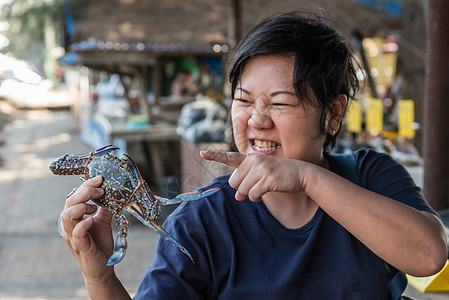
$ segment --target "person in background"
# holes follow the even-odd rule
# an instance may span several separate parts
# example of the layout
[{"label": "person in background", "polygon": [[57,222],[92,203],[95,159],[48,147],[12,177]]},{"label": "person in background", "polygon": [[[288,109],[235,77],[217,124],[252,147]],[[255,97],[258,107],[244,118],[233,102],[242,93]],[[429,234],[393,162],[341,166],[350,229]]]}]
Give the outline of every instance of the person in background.
[{"label": "person in background", "polygon": [[195,96],[198,91],[198,89],[193,79],[193,77],[190,71],[186,70],[180,70],[177,75],[171,86],[171,95],[177,97],[190,97]]},{"label": "person in background", "polygon": [[[353,100],[358,88],[356,69],[346,42],[325,21],[307,13],[288,13],[274,16],[262,22],[245,35],[229,58],[229,77],[233,99],[231,114],[234,139],[238,152],[201,151],[202,158],[226,164],[236,169],[232,174],[217,178],[200,190],[224,186],[222,190],[201,200],[183,203],[166,220],[164,228],[192,254],[195,264],[176,247],[161,239],[134,299],[392,299],[391,277],[398,270],[416,276],[429,276],[441,270],[446,262],[447,251],[446,234],[443,225],[405,169],[389,156],[369,150],[360,150],[349,155],[349,163],[344,163],[328,151],[335,143],[348,102]],[[126,299],[130,297],[111,267],[106,267],[106,262],[112,251],[111,212],[85,202],[102,194],[99,177],[87,181],[68,199],[61,215],[63,235],[81,270],[91,299]]]}]

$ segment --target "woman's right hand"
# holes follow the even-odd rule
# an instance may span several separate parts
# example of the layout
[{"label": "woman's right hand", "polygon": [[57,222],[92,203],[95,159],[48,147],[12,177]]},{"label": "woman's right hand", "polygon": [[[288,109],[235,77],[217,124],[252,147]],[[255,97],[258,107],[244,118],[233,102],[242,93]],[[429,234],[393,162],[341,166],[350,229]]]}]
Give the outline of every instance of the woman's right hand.
[{"label": "woman's right hand", "polygon": [[72,195],[67,198],[64,209],[61,215],[62,236],[66,242],[77,262],[83,274],[86,284],[91,283],[96,284],[106,281],[110,276],[114,274],[113,267],[106,266],[107,261],[113,250],[113,240],[111,224],[112,213],[101,207],[97,210],[97,205],[86,203],[91,199],[95,199],[101,197],[104,192],[103,188],[99,188],[102,181],[102,177],[98,176],[84,182]]}]

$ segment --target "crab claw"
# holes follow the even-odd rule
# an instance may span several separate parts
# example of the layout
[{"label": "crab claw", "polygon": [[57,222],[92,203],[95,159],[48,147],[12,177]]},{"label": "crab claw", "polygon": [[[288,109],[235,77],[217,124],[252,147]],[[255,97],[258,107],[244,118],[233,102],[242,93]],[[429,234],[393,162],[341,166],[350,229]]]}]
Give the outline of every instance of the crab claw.
[{"label": "crab claw", "polygon": [[109,258],[107,262],[107,266],[112,266],[120,262],[124,257],[126,253],[126,250],[122,248],[115,251],[114,251],[112,255]]},{"label": "crab claw", "polygon": [[107,262],[107,266],[111,266],[116,264],[120,262],[124,257],[126,253],[127,245],[127,241],[128,229],[127,225],[128,223],[125,216],[121,215],[116,218],[116,221],[119,228],[119,232],[116,239],[114,246],[113,254],[110,256]]}]

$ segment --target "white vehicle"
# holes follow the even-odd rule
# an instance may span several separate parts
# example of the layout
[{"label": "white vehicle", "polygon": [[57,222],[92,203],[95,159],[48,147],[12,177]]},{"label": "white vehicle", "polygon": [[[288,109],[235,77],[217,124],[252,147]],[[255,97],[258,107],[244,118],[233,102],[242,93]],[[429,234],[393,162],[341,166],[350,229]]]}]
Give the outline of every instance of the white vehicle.
[{"label": "white vehicle", "polygon": [[68,93],[54,88],[52,81],[45,79],[40,75],[31,69],[26,62],[3,55],[0,58],[0,97],[9,101],[18,108],[55,108],[71,106],[72,100]]}]

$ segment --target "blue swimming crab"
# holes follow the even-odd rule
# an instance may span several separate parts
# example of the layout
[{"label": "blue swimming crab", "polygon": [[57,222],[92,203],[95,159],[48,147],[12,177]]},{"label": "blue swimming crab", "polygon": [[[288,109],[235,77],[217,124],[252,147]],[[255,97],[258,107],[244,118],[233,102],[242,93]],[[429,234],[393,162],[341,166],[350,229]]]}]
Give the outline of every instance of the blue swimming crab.
[{"label": "blue swimming crab", "polygon": [[[123,159],[111,154],[111,152],[120,148],[109,145],[89,153],[75,154],[66,154],[54,160],[50,165],[50,170],[57,175],[83,175],[81,179],[86,180],[100,175],[104,178],[101,186],[104,190],[104,195],[100,198],[91,200],[96,204],[109,210],[114,215],[119,231],[115,241],[113,253],[108,260],[107,265],[114,265],[120,262],[125,255],[127,247],[128,223],[126,217],[122,214],[124,208],[146,226],[156,231],[160,236],[174,244],[194,262],[190,253],[155,221],[160,214],[160,205],[176,204],[185,201],[199,200],[216,192],[222,188],[215,188],[200,192],[183,193],[171,199],[153,195],[147,183],[142,177],[136,165],[128,155]],[[58,225],[58,231],[61,235],[62,228],[59,220]],[[74,189],[69,196],[77,189]]]}]

